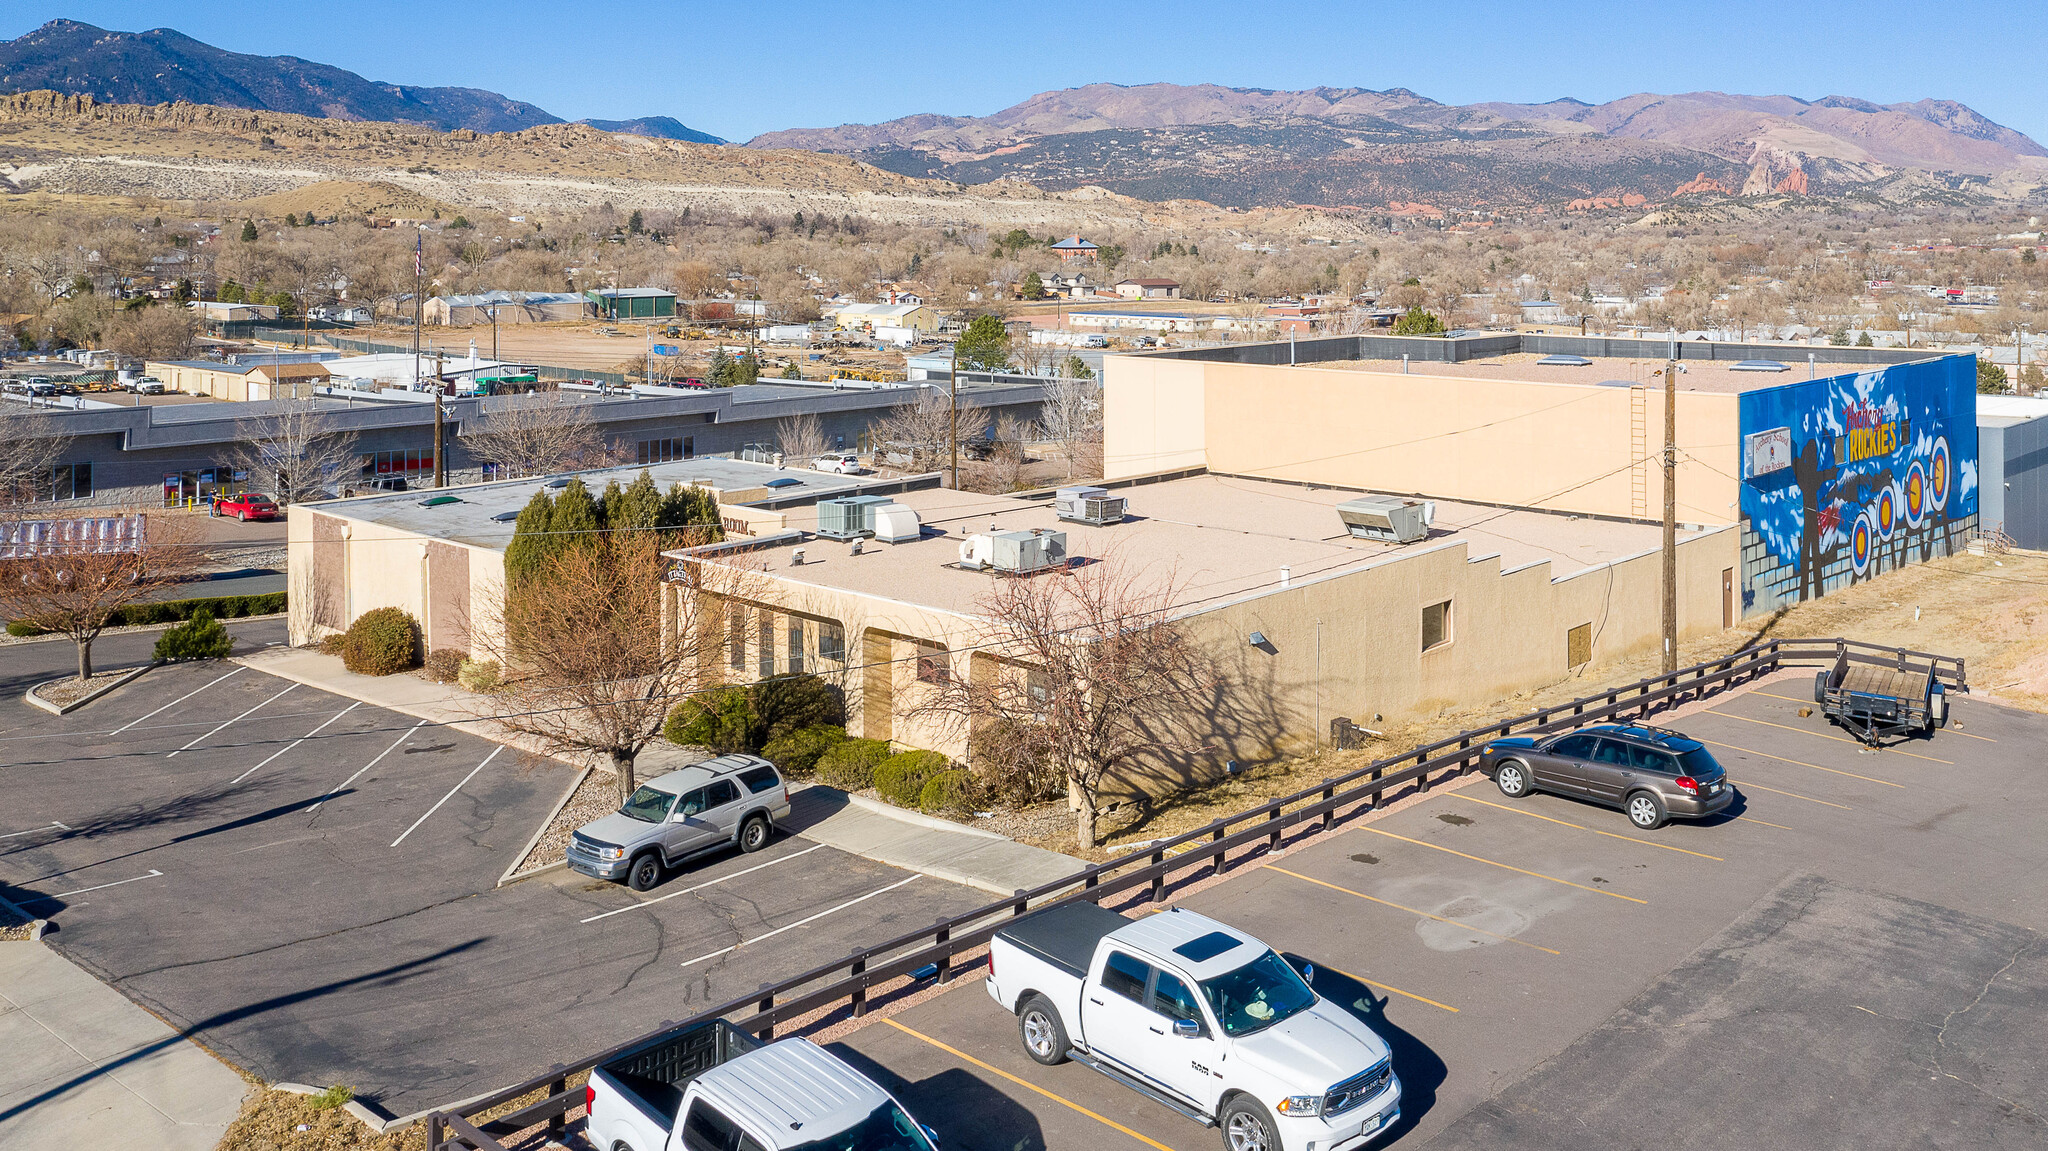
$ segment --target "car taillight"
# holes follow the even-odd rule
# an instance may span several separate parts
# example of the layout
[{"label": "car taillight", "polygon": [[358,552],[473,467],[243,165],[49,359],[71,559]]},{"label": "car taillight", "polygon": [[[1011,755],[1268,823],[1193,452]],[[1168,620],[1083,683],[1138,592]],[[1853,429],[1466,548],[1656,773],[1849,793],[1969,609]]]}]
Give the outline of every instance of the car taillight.
[{"label": "car taillight", "polygon": [[585,1098],[586,1121],[594,1115],[594,1108],[595,1092],[594,1087],[586,1085]]},{"label": "car taillight", "polygon": [[994,954],[992,949],[988,953],[987,961],[988,977],[993,980],[995,973]]},{"label": "car taillight", "polygon": [[1681,776],[1675,780],[1676,786],[1687,794],[1697,796],[1699,792],[1699,783],[1691,777]]}]

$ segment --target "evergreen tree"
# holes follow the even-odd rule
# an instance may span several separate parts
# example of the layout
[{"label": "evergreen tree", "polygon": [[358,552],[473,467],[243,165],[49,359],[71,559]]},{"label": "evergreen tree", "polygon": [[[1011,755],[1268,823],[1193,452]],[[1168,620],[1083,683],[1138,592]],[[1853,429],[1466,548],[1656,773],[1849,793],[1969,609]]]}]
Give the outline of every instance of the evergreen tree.
[{"label": "evergreen tree", "polygon": [[258,240],[258,232],[252,220],[246,220],[240,234],[240,239],[244,242],[252,242]]},{"label": "evergreen tree", "polygon": [[713,386],[729,386],[729,380],[731,359],[721,346],[713,349],[706,371],[706,381]]},{"label": "evergreen tree", "polygon": [[548,530],[555,539],[554,547],[566,549],[590,541],[602,527],[602,507],[594,501],[580,478],[571,478],[556,496]]},{"label": "evergreen tree", "polygon": [[641,210],[635,209],[630,214],[627,225],[629,233],[636,235],[641,234],[644,229],[644,218]]},{"label": "evergreen tree", "polygon": [[1444,334],[1445,328],[1440,318],[1418,306],[1411,306],[1395,323],[1392,330],[1394,335],[1440,336]]},{"label": "evergreen tree", "polygon": [[1868,331],[1860,333],[1855,346],[1862,347],[1869,347],[1874,346],[1874,342],[1871,337]]},{"label": "evergreen tree", "polygon": [[545,488],[536,491],[517,518],[513,537],[507,549],[504,561],[508,583],[516,583],[537,571],[552,553],[553,538],[546,534],[553,514],[553,502]]},{"label": "evergreen tree", "polygon": [[1000,318],[993,315],[984,315],[975,318],[957,342],[956,348],[959,365],[964,370],[996,372],[1009,370],[1009,337]]},{"label": "evergreen tree", "polygon": [[1020,293],[1024,299],[1035,300],[1045,295],[1045,289],[1041,278],[1035,271],[1027,274],[1021,286]]},{"label": "evergreen tree", "polygon": [[787,380],[801,380],[804,378],[801,370],[797,363],[792,360],[785,368],[781,378]]},{"label": "evergreen tree", "polygon": [[662,498],[654,526],[665,528],[690,529],[676,536],[676,543],[714,542],[723,538],[720,515],[714,494],[702,486],[674,484],[667,495]]},{"label": "evergreen tree", "polygon": [[625,525],[624,491],[616,479],[612,478],[596,499],[601,525],[608,530]]}]

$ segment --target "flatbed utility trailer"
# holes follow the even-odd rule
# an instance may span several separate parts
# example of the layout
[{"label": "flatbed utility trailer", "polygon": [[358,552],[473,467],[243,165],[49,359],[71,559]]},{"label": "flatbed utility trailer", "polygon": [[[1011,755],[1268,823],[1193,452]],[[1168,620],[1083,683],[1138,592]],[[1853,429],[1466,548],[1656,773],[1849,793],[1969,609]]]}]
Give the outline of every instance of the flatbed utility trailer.
[{"label": "flatbed utility trailer", "polygon": [[1861,742],[1874,747],[1884,736],[1923,731],[1929,733],[1947,725],[1946,689],[1932,665],[1918,666],[1902,663],[1892,666],[1852,662],[1846,653],[1838,654],[1832,669],[1817,673],[1813,695],[1824,716],[1854,734]]}]

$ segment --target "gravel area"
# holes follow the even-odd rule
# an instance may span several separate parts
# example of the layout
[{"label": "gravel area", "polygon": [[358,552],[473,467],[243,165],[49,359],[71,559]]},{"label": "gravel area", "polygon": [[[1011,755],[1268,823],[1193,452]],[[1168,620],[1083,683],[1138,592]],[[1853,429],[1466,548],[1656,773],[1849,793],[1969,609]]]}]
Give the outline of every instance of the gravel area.
[{"label": "gravel area", "polygon": [[572,830],[616,810],[619,804],[615,777],[607,771],[593,770],[584,777],[569,801],[550,823],[525,859],[520,861],[518,871],[563,859]]},{"label": "gravel area", "polygon": [[47,702],[61,706],[66,706],[88,694],[132,674],[136,670],[131,667],[117,670],[95,672],[89,680],[81,681],[74,676],[38,685],[32,689],[38,697]]}]

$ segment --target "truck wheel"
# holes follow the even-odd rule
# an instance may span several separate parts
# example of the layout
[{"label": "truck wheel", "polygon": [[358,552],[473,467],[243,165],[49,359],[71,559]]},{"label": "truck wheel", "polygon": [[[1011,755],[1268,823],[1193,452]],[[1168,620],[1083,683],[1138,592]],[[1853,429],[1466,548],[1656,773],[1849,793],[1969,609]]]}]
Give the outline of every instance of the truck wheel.
[{"label": "truck wheel", "polygon": [[1226,1151],[1279,1151],[1281,1145],[1274,1133],[1261,1105],[1252,1098],[1241,1096],[1232,1101],[1224,1110],[1219,1122]]},{"label": "truck wheel", "polygon": [[1021,1038],[1027,1053],[1035,1062],[1050,1066],[1066,1062],[1071,1044],[1056,1008],[1042,996],[1035,994],[1026,999],[1018,1014]]},{"label": "truck wheel", "polygon": [[1945,728],[1948,723],[1948,711],[1945,688],[1941,685],[1936,683],[1930,694],[1928,710],[1929,717],[1928,730],[1930,735],[1936,729]]},{"label": "truck wheel", "polygon": [[1814,702],[1818,704],[1826,702],[1826,686],[1829,673],[1823,671],[1816,674],[1814,686]]},{"label": "truck wheel", "polygon": [[627,876],[627,884],[632,890],[644,892],[653,888],[661,881],[663,867],[657,852],[649,852],[636,857],[633,861]]},{"label": "truck wheel", "polygon": [[1519,761],[1508,760],[1501,763],[1496,770],[1495,781],[1501,793],[1508,798],[1520,798],[1529,794],[1530,786],[1527,770]]},{"label": "truck wheel", "polygon": [[757,814],[748,818],[743,824],[739,832],[738,841],[740,849],[743,853],[751,853],[759,851],[768,844],[770,837],[770,825],[766,818]]},{"label": "truck wheel", "polygon": [[1639,791],[1628,796],[1626,803],[1626,813],[1633,824],[1642,830],[1656,830],[1667,822],[1668,817],[1664,804],[1653,792]]}]

